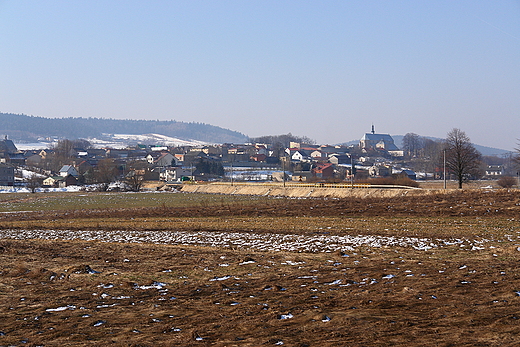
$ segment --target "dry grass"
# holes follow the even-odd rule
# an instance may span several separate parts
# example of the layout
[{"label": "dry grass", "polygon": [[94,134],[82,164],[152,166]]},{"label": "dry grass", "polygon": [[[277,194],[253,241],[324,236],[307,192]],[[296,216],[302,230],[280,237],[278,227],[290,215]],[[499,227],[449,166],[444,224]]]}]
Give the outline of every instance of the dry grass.
[{"label": "dry grass", "polygon": [[[278,199],[212,196],[177,194],[134,194],[137,198],[125,201],[125,195],[112,198],[113,208],[99,208],[103,195],[94,195],[92,204],[78,195],[54,195],[49,204],[58,208],[37,210],[38,200],[43,204],[49,198],[43,194],[1,198],[22,212],[32,206],[32,212],[2,214],[0,229],[22,229],[89,230],[118,230],[150,234],[179,230],[189,233],[232,231],[244,236],[285,234],[311,236],[373,235],[390,237],[413,236],[434,240],[463,238],[480,247],[449,243],[426,251],[397,246],[358,246],[352,251],[314,252],[259,251],[252,248],[98,242],[94,241],[32,240],[0,239],[0,345],[89,346],[113,345],[120,346],[251,346],[283,344],[289,346],[513,346],[519,345],[520,277],[518,266],[520,239],[518,219],[520,196],[516,191],[474,192],[393,199]],[[82,200],[82,208],[68,211],[62,208],[65,201]],[[168,205],[166,197],[179,200]]]},{"label": "dry grass", "polygon": [[[62,346],[96,345],[185,346],[207,345],[224,346],[243,346],[274,345],[280,341],[289,346],[319,345],[383,346],[420,345],[451,346],[498,345],[513,346],[517,344],[519,309],[517,256],[507,252],[495,258],[489,250],[470,254],[447,248],[429,252],[398,248],[388,249],[361,249],[348,254],[298,254],[286,252],[275,253],[179,246],[119,244],[92,242],[26,241],[3,240],[1,246],[3,263],[0,272],[0,311],[2,322],[0,344],[17,345],[24,341],[31,345]],[[100,272],[90,274],[87,268]]]}]

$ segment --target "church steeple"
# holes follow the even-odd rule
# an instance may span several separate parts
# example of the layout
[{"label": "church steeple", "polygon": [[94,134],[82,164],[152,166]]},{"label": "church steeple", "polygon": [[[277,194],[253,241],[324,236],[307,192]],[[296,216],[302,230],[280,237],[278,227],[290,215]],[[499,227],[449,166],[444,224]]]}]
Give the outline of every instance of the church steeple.
[{"label": "church steeple", "polygon": [[372,128],[371,133],[374,134],[375,134],[375,129],[373,124],[372,123]]}]

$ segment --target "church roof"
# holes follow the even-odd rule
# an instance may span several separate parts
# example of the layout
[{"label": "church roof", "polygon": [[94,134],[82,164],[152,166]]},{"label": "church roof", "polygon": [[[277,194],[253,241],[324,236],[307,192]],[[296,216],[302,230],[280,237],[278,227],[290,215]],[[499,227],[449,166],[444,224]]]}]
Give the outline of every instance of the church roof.
[{"label": "church roof", "polygon": [[0,151],[10,153],[15,153],[19,150],[17,148],[12,141],[13,140],[8,140],[7,138],[4,140],[0,141]]},{"label": "church roof", "polygon": [[395,145],[393,138],[388,134],[387,134],[365,133],[361,140],[364,141],[370,141],[375,144],[381,142],[381,141],[385,143],[385,149],[388,151],[396,151],[400,149]]}]

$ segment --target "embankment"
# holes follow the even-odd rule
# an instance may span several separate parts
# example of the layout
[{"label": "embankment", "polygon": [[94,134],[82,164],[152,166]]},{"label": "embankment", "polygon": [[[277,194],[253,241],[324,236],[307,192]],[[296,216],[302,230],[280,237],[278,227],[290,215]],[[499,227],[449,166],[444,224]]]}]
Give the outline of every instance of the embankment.
[{"label": "embankment", "polygon": [[357,198],[370,197],[384,197],[388,198],[395,197],[420,195],[421,196],[440,193],[445,191],[441,190],[406,189],[390,188],[348,188],[344,187],[340,188],[305,186],[294,186],[284,187],[280,185],[246,184],[234,185],[218,183],[211,184],[186,184],[182,186],[182,192],[220,194],[255,195],[272,196],[303,197],[320,197],[343,198],[353,197]]}]

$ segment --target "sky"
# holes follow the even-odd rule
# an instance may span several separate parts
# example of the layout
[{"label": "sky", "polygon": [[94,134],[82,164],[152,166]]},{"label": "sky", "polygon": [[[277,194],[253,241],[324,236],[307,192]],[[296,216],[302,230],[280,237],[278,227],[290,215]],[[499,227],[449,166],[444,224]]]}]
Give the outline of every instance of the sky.
[{"label": "sky", "polygon": [[238,131],[252,137],[290,133],[311,138],[322,144],[335,144],[358,139],[374,125],[376,132],[397,135],[409,133],[442,138],[453,128],[460,128],[476,144],[510,150],[520,145],[520,0],[457,0],[287,1],[281,0],[153,1],[0,0],[0,112],[22,114],[52,118],[71,117],[170,120],[207,123]]}]

